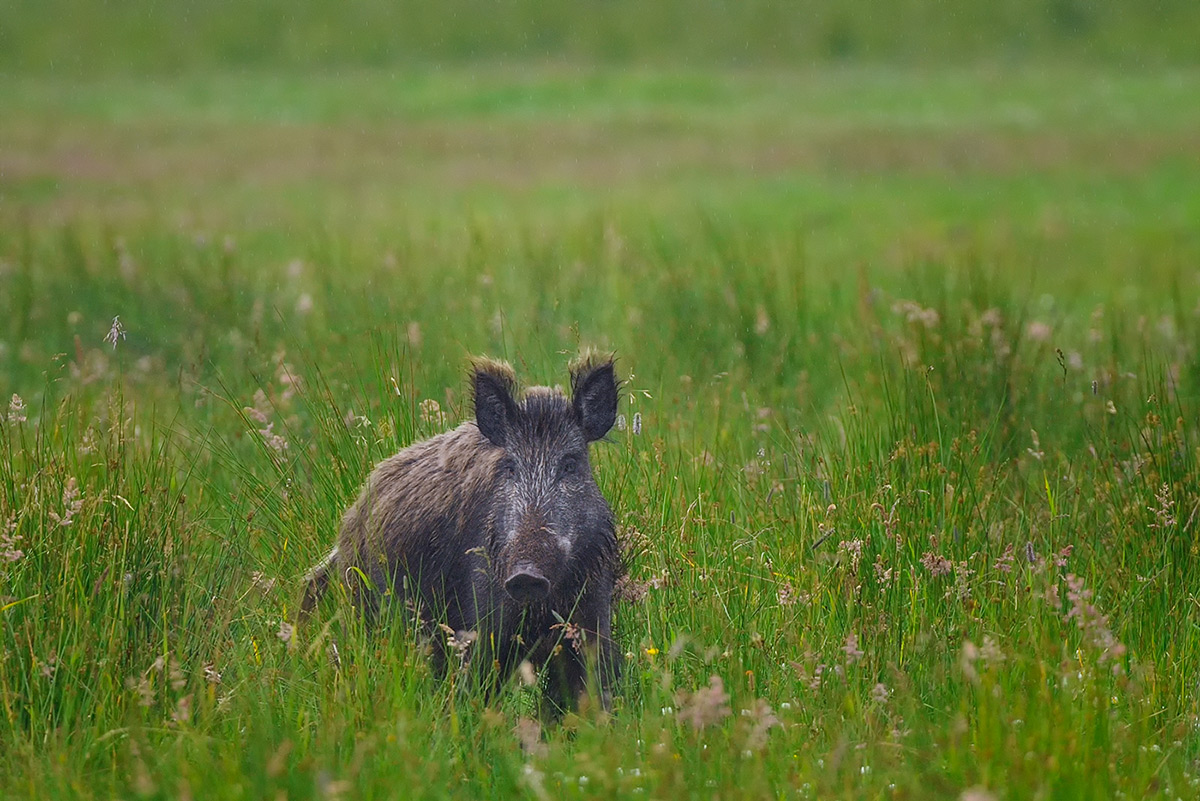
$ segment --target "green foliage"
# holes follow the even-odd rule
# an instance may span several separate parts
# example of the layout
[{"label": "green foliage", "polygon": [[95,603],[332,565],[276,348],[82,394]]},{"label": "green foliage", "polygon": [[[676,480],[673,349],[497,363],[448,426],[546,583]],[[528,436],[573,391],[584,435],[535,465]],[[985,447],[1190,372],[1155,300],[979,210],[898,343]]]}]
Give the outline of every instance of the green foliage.
[{"label": "green foliage", "polygon": [[[1194,78],[830,72],[823,81],[755,76],[595,73],[581,90],[555,73],[373,80],[367,72],[308,86],[287,79],[193,78],[172,83],[8,81],[0,139],[13,159],[0,218],[0,752],[0,797],[799,797],[971,798],[1195,796],[1200,755],[1196,616],[1200,464],[1197,263]],[[303,574],[332,544],[340,516],[376,460],[468,417],[463,370],[470,353],[510,358],[530,382],[565,383],[568,358],[584,345],[615,349],[626,384],[620,428],[594,449],[595,473],[618,514],[630,575],[616,629],[627,663],[611,719],[590,708],[541,728],[534,691],[515,678],[493,705],[433,676],[425,645],[403,614],[368,632],[335,591],[310,626],[290,628]],[[742,156],[788,143],[828,148],[826,160],[784,159],[765,168]],[[386,160],[369,146],[419,122],[428,138]],[[700,158],[654,173],[674,145],[697,147]],[[1035,112],[1023,126],[979,95]],[[318,145],[347,136],[364,147],[331,156]],[[1079,25],[1087,7],[1057,4],[1063,25]],[[963,141],[991,143],[990,155],[962,158]],[[289,170],[255,170],[284,150]]]}]

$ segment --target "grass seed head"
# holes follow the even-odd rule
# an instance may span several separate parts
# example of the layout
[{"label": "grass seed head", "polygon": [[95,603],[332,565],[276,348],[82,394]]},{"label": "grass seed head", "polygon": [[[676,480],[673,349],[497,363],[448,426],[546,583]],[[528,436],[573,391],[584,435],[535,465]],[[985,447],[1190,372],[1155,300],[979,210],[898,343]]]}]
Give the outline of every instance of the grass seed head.
[{"label": "grass seed head", "polygon": [[26,411],[26,406],[23,400],[18,394],[14,393],[10,399],[8,415],[8,420],[13,423],[25,422],[27,420]]},{"label": "grass seed head", "polygon": [[17,524],[17,519],[14,513],[0,528],[0,563],[13,563],[18,561],[24,556],[24,552],[16,547],[22,537],[16,534]]},{"label": "grass seed head", "polygon": [[933,577],[938,577],[950,574],[954,568],[954,564],[949,560],[939,554],[931,552],[926,552],[921,557],[920,562]]},{"label": "grass seed head", "polygon": [[724,688],[723,680],[717,674],[710,677],[708,686],[699,689],[694,692],[679,699],[677,717],[698,731],[719,723],[731,714],[729,705],[730,697]]},{"label": "grass seed head", "polygon": [[853,664],[861,660],[866,653],[859,648],[857,633],[851,632],[847,637],[844,644],[841,649],[846,654],[846,660],[848,664]]},{"label": "grass seed head", "polygon": [[60,527],[70,527],[75,521],[75,515],[82,511],[83,501],[76,479],[72,476],[68,480],[64,488],[62,498],[62,504],[64,511],[61,516],[52,510],[46,514]]},{"label": "grass seed head", "polygon": [[104,338],[104,343],[110,343],[115,351],[118,340],[125,340],[127,336],[125,328],[120,321],[119,316],[115,316],[113,320],[109,331]]}]

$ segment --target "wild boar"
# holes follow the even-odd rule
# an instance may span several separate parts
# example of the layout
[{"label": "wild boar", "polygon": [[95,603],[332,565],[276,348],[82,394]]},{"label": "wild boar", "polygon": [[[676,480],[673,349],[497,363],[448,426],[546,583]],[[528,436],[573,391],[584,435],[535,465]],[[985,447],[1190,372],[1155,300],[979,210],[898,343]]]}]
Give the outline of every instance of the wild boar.
[{"label": "wild boar", "polygon": [[400,598],[421,617],[430,632],[451,629],[457,649],[471,653],[450,654],[442,637],[435,637],[438,669],[444,672],[448,658],[464,656],[489,694],[524,660],[546,671],[545,699],[552,711],[574,707],[590,689],[608,710],[620,656],[612,638],[613,585],[622,569],[611,510],[593,477],[587,445],[605,436],[616,420],[619,388],[612,358],[586,355],[570,365],[570,398],[560,390],[534,386],[519,395],[512,367],[485,358],[473,361],[472,378],[475,420],[401,450],[375,467],[357,500],[344,516],[336,548],[309,574],[300,613],[307,616],[332,579],[343,583],[358,607],[373,620],[386,597]]}]

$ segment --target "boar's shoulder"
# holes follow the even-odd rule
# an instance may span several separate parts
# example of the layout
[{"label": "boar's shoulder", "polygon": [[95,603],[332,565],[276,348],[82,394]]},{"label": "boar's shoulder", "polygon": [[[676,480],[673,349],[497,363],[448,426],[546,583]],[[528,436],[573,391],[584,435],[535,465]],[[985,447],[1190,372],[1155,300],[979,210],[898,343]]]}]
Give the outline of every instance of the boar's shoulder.
[{"label": "boar's shoulder", "polygon": [[[370,529],[395,531],[397,525],[404,529],[453,526],[476,514],[489,495],[494,481],[496,464],[503,452],[483,437],[474,422],[467,422],[450,431],[413,444],[378,464],[367,481],[362,494],[343,520],[343,528],[347,535],[371,522]],[[366,530],[358,534],[371,536]]]}]

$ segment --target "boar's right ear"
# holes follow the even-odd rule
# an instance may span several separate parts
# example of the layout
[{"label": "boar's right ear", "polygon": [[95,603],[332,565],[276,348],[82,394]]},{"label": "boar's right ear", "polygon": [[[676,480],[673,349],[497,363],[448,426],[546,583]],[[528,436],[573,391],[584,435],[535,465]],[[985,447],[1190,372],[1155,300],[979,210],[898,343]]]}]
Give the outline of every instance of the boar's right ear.
[{"label": "boar's right ear", "polygon": [[587,440],[591,442],[600,439],[606,435],[616,421],[619,391],[612,356],[600,357],[588,354],[571,366],[572,403]]},{"label": "boar's right ear", "polygon": [[515,376],[510,366],[504,363],[490,360],[478,359],[473,362],[473,389],[476,423],[481,433],[492,443],[502,447],[505,443],[507,431],[516,415],[516,406],[513,397],[516,387]]}]

